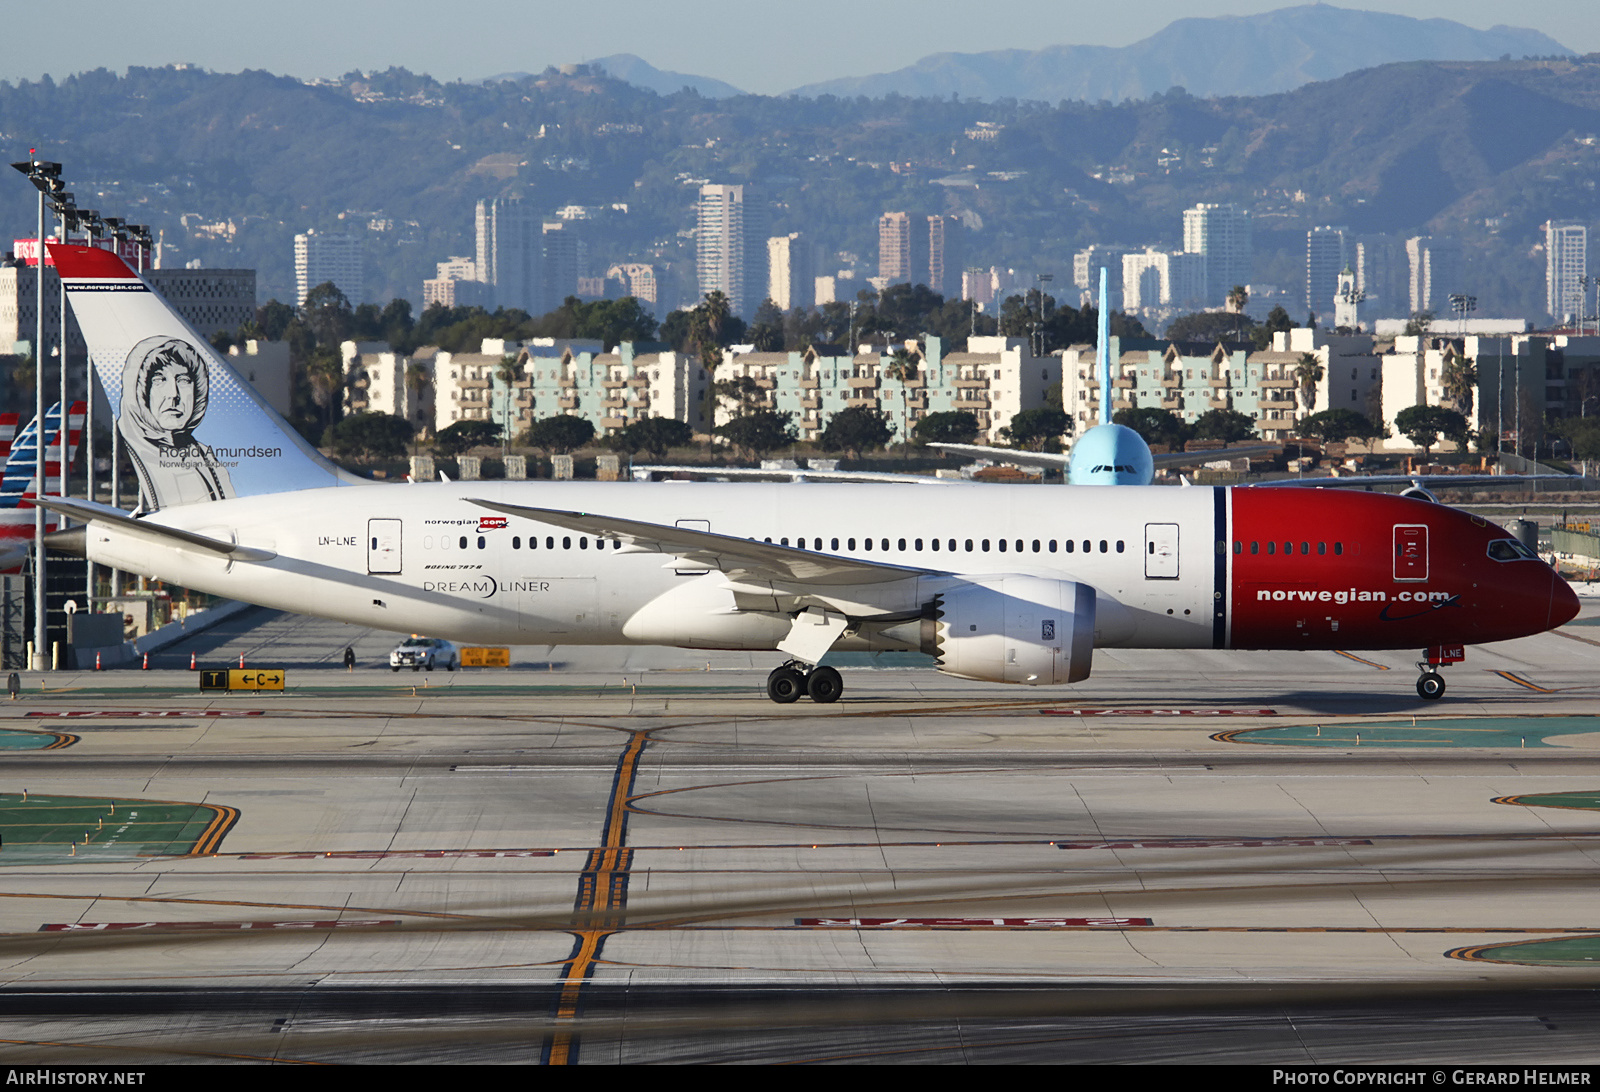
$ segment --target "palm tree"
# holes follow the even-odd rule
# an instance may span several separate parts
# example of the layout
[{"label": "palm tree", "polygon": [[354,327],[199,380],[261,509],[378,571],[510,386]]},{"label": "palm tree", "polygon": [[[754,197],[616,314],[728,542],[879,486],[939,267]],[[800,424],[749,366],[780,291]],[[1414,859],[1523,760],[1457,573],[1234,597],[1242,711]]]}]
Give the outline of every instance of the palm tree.
[{"label": "palm tree", "polygon": [[1299,398],[1303,410],[1308,413],[1316,406],[1316,385],[1324,378],[1324,369],[1318,358],[1312,353],[1301,353],[1292,375],[1299,385]]},{"label": "palm tree", "polygon": [[502,433],[503,456],[509,452],[509,441],[513,428],[511,405],[513,401],[515,383],[522,379],[524,367],[529,358],[525,349],[515,356],[508,354],[503,356],[496,373],[499,380],[505,384],[504,409],[504,427]]},{"label": "palm tree", "polygon": [[[431,383],[431,374],[424,364],[414,361],[406,367],[404,379],[405,386],[411,393],[415,400],[414,415],[419,426],[422,422],[422,395]],[[416,443],[421,431],[420,427],[413,434],[413,455],[416,451]]]},{"label": "palm tree", "polygon": [[307,378],[310,384],[314,402],[326,410],[326,427],[330,429],[333,423],[338,393],[342,392],[345,380],[343,362],[335,352],[318,348],[307,366]]},{"label": "palm tree", "polygon": [[1249,294],[1247,287],[1243,285],[1234,285],[1226,297],[1227,308],[1237,316],[1242,316],[1236,323],[1236,336],[1242,338],[1242,317],[1248,302]]},{"label": "palm tree", "polygon": [[1453,348],[1448,351],[1441,375],[1441,386],[1446,396],[1450,398],[1458,412],[1470,419],[1472,412],[1476,384],[1478,378],[1474,362],[1463,355],[1457,355]]}]

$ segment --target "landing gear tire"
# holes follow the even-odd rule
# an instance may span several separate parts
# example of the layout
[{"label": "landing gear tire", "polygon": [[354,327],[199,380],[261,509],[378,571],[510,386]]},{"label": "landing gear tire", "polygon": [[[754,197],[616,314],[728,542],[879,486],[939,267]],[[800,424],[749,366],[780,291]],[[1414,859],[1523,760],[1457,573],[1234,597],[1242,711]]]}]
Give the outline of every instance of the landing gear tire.
[{"label": "landing gear tire", "polygon": [[1446,689],[1445,681],[1440,675],[1434,672],[1426,672],[1419,677],[1416,686],[1419,696],[1427,700],[1437,700],[1442,697]]},{"label": "landing gear tire", "polygon": [[800,672],[785,666],[774,670],[769,676],[767,682],[767,692],[770,699],[778,704],[789,704],[798,700],[807,690],[806,681]]},{"label": "landing gear tire", "polygon": [[817,667],[811,672],[806,681],[807,693],[812,700],[820,704],[828,704],[838,701],[843,689],[842,677],[835,669],[828,667]]}]

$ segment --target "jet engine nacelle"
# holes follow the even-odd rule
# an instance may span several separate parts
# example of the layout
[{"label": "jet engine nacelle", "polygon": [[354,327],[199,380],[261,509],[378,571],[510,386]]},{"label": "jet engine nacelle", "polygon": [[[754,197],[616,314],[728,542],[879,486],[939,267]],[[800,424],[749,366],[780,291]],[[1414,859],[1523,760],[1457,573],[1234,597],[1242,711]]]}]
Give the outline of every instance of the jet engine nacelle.
[{"label": "jet engine nacelle", "polygon": [[1094,639],[1096,591],[1083,583],[1020,575],[999,575],[964,584],[944,593],[935,601],[936,649],[939,671],[963,678],[1030,685],[1057,685],[1077,682],[1089,677]]}]

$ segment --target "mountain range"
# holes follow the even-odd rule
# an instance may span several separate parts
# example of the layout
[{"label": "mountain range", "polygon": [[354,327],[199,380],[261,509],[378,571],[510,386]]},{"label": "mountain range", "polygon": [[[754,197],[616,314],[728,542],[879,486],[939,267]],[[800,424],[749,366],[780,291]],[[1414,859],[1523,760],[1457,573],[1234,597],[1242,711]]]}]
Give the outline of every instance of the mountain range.
[{"label": "mountain range", "polygon": [[[1475,60],[1572,55],[1572,50],[1537,30],[1498,25],[1482,31],[1447,19],[1417,19],[1402,15],[1347,9],[1316,3],[1251,15],[1180,19],[1128,47],[1059,44],[1035,50],[1013,49],[978,53],[937,52],[897,71],[830,80],[794,88],[788,95],[880,98],[889,95],[995,101],[1008,98],[1050,102],[1142,99],[1178,86],[1201,98],[1274,94],[1388,63],[1431,60]],[[688,86],[706,98],[722,98],[743,93],[732,85],[711,78],[658,70],[630,53],[590,61],[615,78],[666,95]]]}]

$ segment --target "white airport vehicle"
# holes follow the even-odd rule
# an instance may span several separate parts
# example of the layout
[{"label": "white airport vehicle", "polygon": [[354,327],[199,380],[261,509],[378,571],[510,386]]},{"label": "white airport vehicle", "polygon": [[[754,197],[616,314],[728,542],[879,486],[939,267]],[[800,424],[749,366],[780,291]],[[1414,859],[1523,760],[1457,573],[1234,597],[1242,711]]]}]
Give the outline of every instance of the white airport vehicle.
[{"label": "white airport vehicle", "polygon": [[452,643],[444,639],[423,637],[412,635],[390,652],[389,662],[392,670],[396,672],[407,666],[416,671],[424,669],[432,672],[437,667],[442,667],[449,671],[455,671],[460,665],[459,651]]}]

